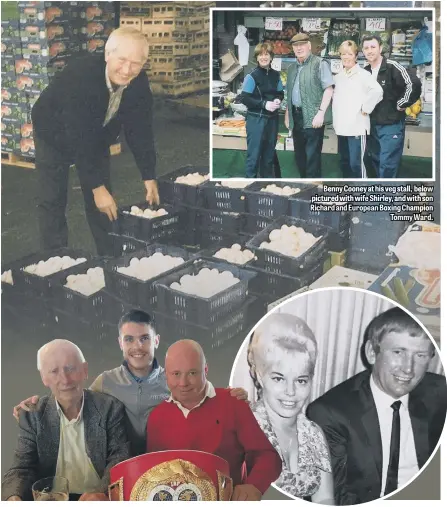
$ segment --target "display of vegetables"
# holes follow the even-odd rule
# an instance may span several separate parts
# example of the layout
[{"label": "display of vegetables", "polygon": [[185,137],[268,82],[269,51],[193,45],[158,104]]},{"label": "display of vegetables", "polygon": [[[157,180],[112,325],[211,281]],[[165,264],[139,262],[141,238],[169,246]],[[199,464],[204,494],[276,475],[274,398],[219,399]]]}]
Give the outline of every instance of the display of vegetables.
[{"label": "display of vegetables", "polygon": [[154,278],[160,274],[169,271],[185,262],[184,258],[165,255],[160,252],[157,252],[147,257],[140,257],[142,258],[133,257],[130,261],[129,266],[125,266],[117,268],[117,272],[144,281]]},{"label": "display of vegetables", "polygon": [[270,193],[277,195],[284,196],[288,196],[293,195],[300,192],[300,189],[298,188],[291,187],[288,185],[281,187],[274,184],[270,184],[265,187],[261,189],[261,192],[265,192]]},{"label": "display of vegetables", "polygon": [[104,271],[101,267],[89,268],[85,274],[70,275],[67,277],[65,287],[82,294],[86,296],[91,296],[105,287]]},{"label": "display of vegetables", "polygon": [[150,208],[144,209],[145,210],[138,208],[140,207],[134,205],[133,207],[132,205],[130,212],[128,211],[123,211],[123,213],[144,218],[151,219],[166,215],[169,213],[163,208],[158,209],[160,210],[151,210]]},{"label": "display of vegetables", "polygon": [[269,233],[270,242],[265,241],[261,243],[260,248],[275,251],[283,255],[294,257],[298,257],[301,255],[314,245],[320,238],[315,237],[313,234],[305,232],[303,228],[294,226],[288,226],[284,224],[280,229],[275,229]]},{"label": "display of vegetables", "polygon": [[87,258],[80,258],[74,259],[68,256],[57,256],[51,257],[45,261],[41,260],[36,264],[32,264],[23,268],[23,271],[32,274],[42,277],[44,277],[69,268],[87,261]]},{"label": "display of vegetables", "polygon": [[[197,172],[193,173],[190,173],[184,176],[178,176],[175,181],[176,183],[180,183],[189,185],[193,186],[197,186],[203,183],[208,180],[209,180],[209,175],[203,175]],[[245,120],[244,123],[245,125]]]},{"label": "display of vegetables", "polygon": [[178,282],[173,282],[170,286],[170,288],[175,290],[204,298],[209,298],[221,292],[238,283],[240,280],[233,275],[230,271],[226,271],[220,272],[216,269],[202,268],[197,275],[183,275]]},{"label": "display of vegetables", "polygon": [[1,276],[1,282],[6,283],[11,285],[15,285],[13,283],[12,271],[10,270],[6,270],[8,271],[3,272]]},{"label": "display of vegetables", "polygon": [[216,252],[213,256],[220,259],[226,260],[229,262],[241,265],[243,265],[255,258],[254,253],[247,249],[243,251],[241,245],[235,243],[229,248],[222,248]]}]

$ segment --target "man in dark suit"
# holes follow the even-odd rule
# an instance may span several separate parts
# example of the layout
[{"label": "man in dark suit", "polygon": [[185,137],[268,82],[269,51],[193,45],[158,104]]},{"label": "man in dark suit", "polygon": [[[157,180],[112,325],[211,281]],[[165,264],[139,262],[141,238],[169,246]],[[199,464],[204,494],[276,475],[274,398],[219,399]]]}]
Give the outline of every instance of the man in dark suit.
[{"label": "man in dark suit", "polygon": [[32,110],[32,117],[36,150],[36,166],[38,173],[38,214],[42,249],[52,249],[67,246],[68,234],[65,212],[67,201],[69,165],[75,164],[84,198],[87,219],[100,255],[111,255],[112,245],[108,233],[111,229],[111,222],[117,218],[117,208],[110,185],[110,159],[109,146],[115,142],[122,128],[144,182],[146,199],[151,204],[159,204],[158,190],[155,178],[156,157],[154,144],[152,122],[152,97],[147,76],[143,68],[148,56],[148,44],[143,34],[132,28],[119,28],[110,35],[105,47],[105,61],[103,55],[87,55],[73,59],[41,94]]},{"label": "man in dark suit", "polygon": [[131,456],[126,434],[124,419],[125,413],[123,404],[112,396],[83,389],[83,384],[87,377],[87,364],[79,348],[74,344],[66,340],[53,340],[39,350],[37,358],[38,367],[44,385],[51,389],[52,395],[41,397],[34,411],[22,411],[20,416],[18,442],[12,466],[5,475],[2,484],[2,500],[32,500],[32,484],[42,478],[57,475],[68,479],[70,499],[94,500],[107,499],[105,495],[108,489],[110,468]]},{"label": "man in dark suit", "polygon": [[365,331],[364,352],[368,363],[372,366],[371,371],[364,371],[333,388],[308,406],[308,416],[322,428],[327,438],[331,453],[336,501],[337,505],[349,505],[368,502],[388,494],[410,481],[427,461],[437,446],[444,424],[447,407],[447,390],[445,377],[427,372],[431,360],[435,353],[434,345],[417,323],[404,311],[396,307],[381,314],[372,320]]}]

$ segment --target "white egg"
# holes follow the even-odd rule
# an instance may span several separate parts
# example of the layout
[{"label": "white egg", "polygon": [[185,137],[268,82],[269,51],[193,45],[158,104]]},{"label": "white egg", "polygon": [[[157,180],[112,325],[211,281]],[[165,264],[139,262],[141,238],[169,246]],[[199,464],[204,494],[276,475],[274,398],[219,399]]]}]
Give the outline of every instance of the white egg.
[{"label": "white egg", "polygon": [[281,236],[281,231],[277,229],[273,230],[272,230],[269,235],[269,239],[272,241],[274,241],[278,240]]}]

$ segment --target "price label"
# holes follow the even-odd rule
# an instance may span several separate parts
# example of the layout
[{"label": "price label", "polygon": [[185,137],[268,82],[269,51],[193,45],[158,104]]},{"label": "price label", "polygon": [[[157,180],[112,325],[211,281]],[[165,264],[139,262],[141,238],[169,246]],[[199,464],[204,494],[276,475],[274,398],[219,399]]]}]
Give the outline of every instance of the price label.
[{"label": "price label", "polygon": [[342,64],[341,60],[337,59],[332,59],[331,62],[331,69],[332,73],[337,74],[341,71],[343,67]]},{"label": "price label", "polygon": [[303,21],[302,28],[304,32],[315,31],[319,31],[321,28],[321,18],[303,18]]},{"label": "price label", "polygon": [[283,28],[283,19],[281,18],[266,17],[265,22],[265,29],[268,30],[281,31]]},{"label": "price label", "polygon": [[279,58],[273,58],[272,62],[271,63],[271,68],[280,72],[281,70],[281,66],[282,60]]},{"label": "price label", "polygon": [[367,18],[366,21],[366,31],[385,31],[386,29],[386,18]]}]

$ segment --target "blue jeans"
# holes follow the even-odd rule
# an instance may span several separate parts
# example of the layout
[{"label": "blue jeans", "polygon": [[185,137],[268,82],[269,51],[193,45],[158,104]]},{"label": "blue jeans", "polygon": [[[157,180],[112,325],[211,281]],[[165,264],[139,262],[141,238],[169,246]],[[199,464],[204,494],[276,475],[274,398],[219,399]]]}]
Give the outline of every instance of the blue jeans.
[{"label": "blue jeans", "polygon": [[261,114],[248,112],[246,120],[247,142],[247,153],[245,173],[245,178],[254,178],[258,177],[258,173],[261,178],[275,178],[275,149],[277,141],[278,129],[278,116],[268,116]]},{"label": "blue jeans", "polygon": [[371,122],[371,131],[367,142],[369,157],[373,168],[378,178],[396,178],[398,172],[403,152],[405,137],[405,119],[390,125],[379,125]]},{"label": "blue jeans", "polygon": [[366,171],[364,165],[363,159],[365,148],[366,136],[338,136],[338,150],[340,157],[340,168],[344,179],[359,178],[366,177]]}]

